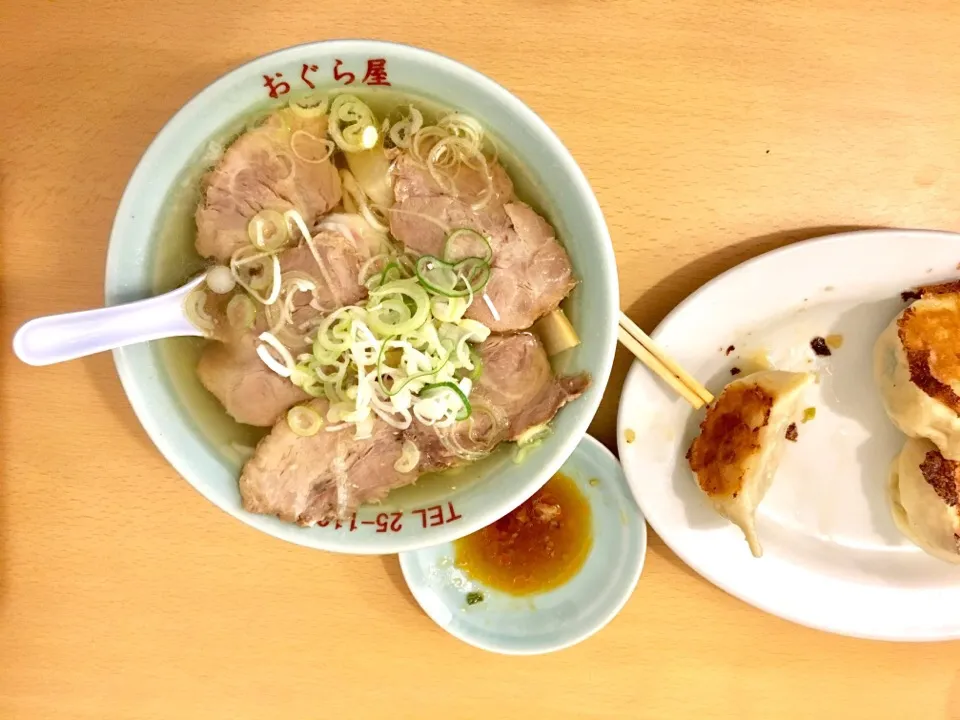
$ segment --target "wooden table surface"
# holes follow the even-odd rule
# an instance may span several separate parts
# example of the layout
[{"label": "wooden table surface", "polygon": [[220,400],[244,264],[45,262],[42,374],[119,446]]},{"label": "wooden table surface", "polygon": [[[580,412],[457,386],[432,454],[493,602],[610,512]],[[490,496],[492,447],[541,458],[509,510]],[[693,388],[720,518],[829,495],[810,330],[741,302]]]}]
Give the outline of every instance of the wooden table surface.
[{"label": "wooden table surface", "polygon": [[[40,370],[19,365],[9,349],[13,329],[31,316],[101,304],[106,240],[120,194],[141,153],[168,117],[214,77],[254,56],[290,44],[339,36],[367,36],[413,43],[448,54],[499,80],[547,119],[582,165],[607,215],[620,268],[622,306],[649,331],[678,301],[714,275],[753,255],[796,240],[852,228],[887,226],[960,229],[960,8],[954,0],[525,0],[417,2],[236,1],[2,0],[0,6],[0,276],[2,280],[2,416],[0,428],[0,719],[222,718],[960,718],[960,644],[897,645],[830,636],[763,614],[699,579],[653,536],[640,586],[621,614],[601,634],[573,649],[540,658],[508,658],[478,652],[445,634],[420,611],[403,585],[396,558],[345,557],[308,550],[261,535],[216,509],[176,475],[139,428],[107,355]],[[621,354],[593,432],[613,446],[618,392],[630,360]]]}]

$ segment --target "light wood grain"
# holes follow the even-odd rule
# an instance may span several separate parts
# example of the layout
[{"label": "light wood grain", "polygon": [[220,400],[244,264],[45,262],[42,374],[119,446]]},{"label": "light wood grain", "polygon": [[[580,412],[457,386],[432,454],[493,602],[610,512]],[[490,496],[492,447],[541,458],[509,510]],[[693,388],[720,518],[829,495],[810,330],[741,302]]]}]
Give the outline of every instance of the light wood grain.
[{"label": "light wood grain", "polygon": [[[622,305],[647,332],[679,300],[714,275],[751,256],[795,240],[847,228],[891,226],[960,229],[960,7],[952,0],[645,0],[506,0],[425,2],[235,1],[1,0],[0,19],[0,279],[2,283],[0,551],[0,718],[12,720],[152,718],[679,718],[960,718],[960,644],[894,645],[835,637],[792,625],[730,598],[685,568],[655,537],[637,593],[608,629],[581,646],[544,658],[511,659],[480,653],[444,634],[419,611],[402,585],[396,559],[340,557],[295,547],[256,533],[217,510],[175,475],[145,437],[129,407],[108,356],[37,370],[16,364],[8,347],[13,328],[30,316],[101,304],[106,239],[124,183],[153,135],[181,104],[222,72],[255,55],[286,45],[338,35],[402,40],[452,55],[499,80],[545,117],[580,161],[607,215],[620,265]],[[622,352],[594,432],[612,446],[618,389],[630,359]]]}]

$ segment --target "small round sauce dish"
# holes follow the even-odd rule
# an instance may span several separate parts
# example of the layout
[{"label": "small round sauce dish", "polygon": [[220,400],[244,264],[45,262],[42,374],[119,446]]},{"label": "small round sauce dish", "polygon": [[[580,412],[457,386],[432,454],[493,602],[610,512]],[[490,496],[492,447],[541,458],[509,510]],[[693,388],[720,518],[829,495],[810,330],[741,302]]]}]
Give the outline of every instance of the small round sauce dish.
[{"label": "small round sauce dish", "polygon": [[646,551],[646,524],[631,495],[618,461],[601,443],[586,435],[555,477],[514,511],[478,532],[454,542],[400,554],[401,569],[412,594],[429,617],[456,638],[481,649],[511,655],[543,654],[572,646],[599,631],[622,609],[638,582]]}]

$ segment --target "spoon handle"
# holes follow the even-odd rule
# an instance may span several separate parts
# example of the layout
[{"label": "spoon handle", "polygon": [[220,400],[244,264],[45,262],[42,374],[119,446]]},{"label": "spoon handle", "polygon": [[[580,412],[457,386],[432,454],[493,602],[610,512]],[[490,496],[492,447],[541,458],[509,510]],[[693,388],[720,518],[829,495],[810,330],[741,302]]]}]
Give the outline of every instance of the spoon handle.
[{"label": "spoon handle", "polygon": [[183,307],[184,298],[200,283],[201,278],[164,295],[126,304],[98,309],[41,317],[25,323],[16,333],[13,340],[14,352],[23,362],[37,366],[61,362],[132,344],[168,337],[205,334],[187,319]]}]

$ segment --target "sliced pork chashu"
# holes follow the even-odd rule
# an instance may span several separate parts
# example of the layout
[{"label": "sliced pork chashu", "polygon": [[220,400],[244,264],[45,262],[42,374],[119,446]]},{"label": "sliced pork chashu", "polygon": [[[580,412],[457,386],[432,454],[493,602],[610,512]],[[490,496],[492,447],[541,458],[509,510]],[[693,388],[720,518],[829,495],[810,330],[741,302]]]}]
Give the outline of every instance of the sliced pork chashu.
[{"label": "sliced pork chashu", "polygon": [[556,238],[553,227],[526,204],[515,199],[512,185],[500,164],[491,165],[494,193],[482,206],[475,206],[483,186],[474,170],[462,170],[464,178],[453,192],[445,191],[410,157],[405,154],[396,159],[394,189],[398,201],[390,213],[391,232],[411,252],[441,256],[446,235],[453,229],[464,227],[476,230],[489,237],[493,255],[490,280],[485,289],[485,298],[477,298],[466,315],[483,323],[496,332],[508,332],[527,329],[538,319],[556,308],[576,285],[568,255]]},{"label": "sliced pork chashu", "polygon": [[[413,197],[429,197],[452,196],[469,204],[477,202],[485,191],[486,183],[480,171],[463,165],[459,167],[452,181],[452,187],[441,187],[425,166],[412,158],[409,153],[400,153],[394,160],[392,172],[395,198],[397,202],[404,202]],[[489,212],[495,212],[514,197],[514,189],[511,179],[499,162],[492,162],[490,166],[493,189],[493,193],[489,200],[482,208]]]},{"label": "sliced pork chashu", "polygon": [[515,198],[511,180],[499,163],[493,163],[491,167],[493,194],[482,206],[477,205],[486,186],[480,172],[460,165],[451,187],[441,188],[426,168],[407,153],[402,153],[395,160],[393,166],[393,185],[396,202],[390,213],[391,233],[414,253],[441,256],[446,233],[452,228],[467,227],[488,234],[496,233],[509,227],[509,219],[503,206]]},{"label": "sliced pork chashu", "polygon": [[586,374],[559,377],[554,374],[545,350],[538,337],[531,333],[518,333],[507,335],[492,335],[477,348],[484,367],[475,391],[478,399],[503,411],[509,421],[506,440],[515,440],[528,429],[549,422],[562,406],[580,396],[589,387],[590,379]]},{"label": "sliced pork chashu", "polygon": [[514,202],[503,206],[512,223],[512,228],[491,237],[493,256],[490,279],[484,291],[494,309],[484,301],[475,301],[467,315],[497,332],[526,329],[541,317],[554,310],[576,285],[570,260],[565,250],[556,239],[552,226],[523,202]]},{"label": "sliced pork chashu", "polygon": [[255,214],[262,210],[297,210],[310,227],[341,200],[341,186],[337,169],[329,159],[324,159],[327,117],[301,118],[287,108],[272,114],[259,126],[244,133],[231,144],[216,167],[205,176],[201,186],[202,200],[196,212],[197,229],[196,248],[200,255],[227,263],[232,254],[249,243],[248,224]]},{"label": "sliced pork chashu", "polygon": [[501,442],[515,440],[529,429],[549,422],[564,405],[580,396],[590,384],[587,374],[558,377],[552,371],[545,350],[537,337],[529,332],[507,335],[493,335],[477,347],[483,370],[470,396],[474,411],[472,417],[449,428],[436,428],[415,423],[406,434],[418,447],[421,453],[419,472],[437,471],[463,463],[463,457],[455,451],[485,453]]},{"label": "sliced pork chashu", "polygon": [[[323,430],[310,437],[300,437],[289,428],[285,417],[281,417],[244,467],[239,484],[244,507],[251,512],[276,515],[282,519],[307,525],[326,519],[348,517],[362,504],[379,501],[394,489],[414,482],[420,473],[445,469],[464,462],[439,437],[437,430],[416,422],[406,431],[397,430],[377,419],[370,439],[356,440],[352,431],[328,432]],[[462,445],[483,453],[499,442],[514,439],[527,429],[548,422],[563,405],[579,396],[590,383],[587,375],[555,378],[539,340],[527,333],[508,336],[493,336],[479,347],[485,368],[471,396],[475,409],[475,425],[466,420],[453,429]],[[394,469],[406,439],[414,441],[421,453],[420,464],[413,473],[401,473]],[[307,405],[324,417],[329,406],[326,400],[313,400]],[[471,431],[485,439],[482,446],[471,446]],[[485,406],[492,410],[488,413],[478,409]]]},{"label": "sliced pork chashu", "polygon": [[249,331],[228,342],[210,342],[204,349],[197,367],[197,374],[204,387],[219,400],[229,415],[238,422],[256,426],[271,426],[281,414],[293,405],[308,399],[308,395],[286,378],[282,377],[266,366],[257,353],[257,332]]},{"label": "sliced pork chashu", "polygon": [[[257,426],[270,426],[292,405],[305,400],[309,397],[288,379],[280,376],[266,366],[257,354],[258,336],[272,325],[265,307],[260,306],[254,327],[224,342],[210,342],[203,351],[197,370],[200,381],[221,403],[229,414],[239,422]],[[291,297],[293,323],[278,338],[290,348],[305,346],[304,338],[308,335],[312,321],[342,306],[359,302],[366,297],[367,289],[358,282],[359,267],[368,258],[369,248],[339,233],[324,231],[314,236],[314,248],[325,266],[322,274],[310,247],[303,243],[278,254],[282,272],[297,272],[316,279],[316,292],[296,292]],[[280,307],[277,303],[270,311],[276,317]]]},{"label": "sliced pork chashu", "polygon": [[[355,438],[352,428],[336,432],[321,430],[313,436],[302,437],[291,430],[285,417],[280,417],[270,433],[260,443],[242,470],[239,485],[244,508],[251,512],[274,515],[285,521],[308,525],[324,520],[349,517],[362,504],[382,500],[392,489],[414,482],[417,474],[397,472],[394,467],[402,452],[402,433],[378,419],[374,422],[371,438],[360,440]],[[325,399],[310,401],[308,406],[325,418],[329,405]]]}]

